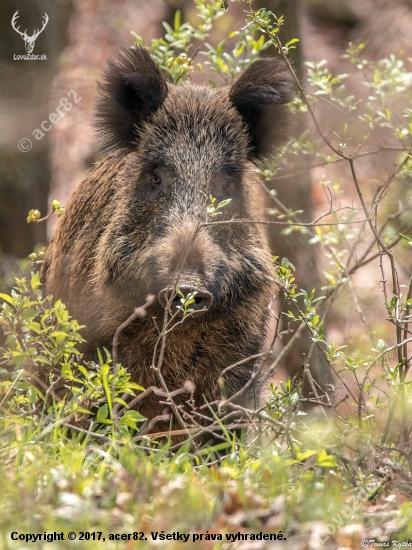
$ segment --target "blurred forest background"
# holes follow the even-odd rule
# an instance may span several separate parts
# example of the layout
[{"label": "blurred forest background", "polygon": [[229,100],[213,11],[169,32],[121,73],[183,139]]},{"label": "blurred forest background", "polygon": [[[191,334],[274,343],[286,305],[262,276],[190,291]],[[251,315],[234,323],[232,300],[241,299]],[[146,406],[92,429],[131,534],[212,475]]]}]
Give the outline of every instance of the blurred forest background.
[{"label": "blurred forest background", "polygon": [[[28,0],[9,0],[0,4],[1,39],[0,44],[0,118],[2,131],[0,138],[0,278],[7,287],[17,259],[27,256],[38,242],[46,244],[57,220],[54,216],[48,224],[26,224],[29,209],[37,208],[45,215],[52,198],[64,204],[96,158],[97,142],[92,123],[96,84],[106,61],[118,47],[132,45],[134,31],[150,46],[150,39],[164,35],[162,20],[172,24],[176,10],[181,10],[183,20],[196,22],[196,7],[192,0]],[[254,8],[264,7],[286,18],[281,37],[283,43],[298,37],[301,43],[291,53],[294,65],[303,82],[305,78],[305,62],[326,59],[332,73],[353,72],[348,60],[342,59],[349,42],[365,44],[364,57],[376,61],[393,53],[406,60],[411,56],[412,0],[256,0]],[[292,210],[303,210],[300,221],[310,221],[329,208],[327,196],[319,182],[322,169],[305,169],[305,161],[302,157],[292,175],[282,174],[270,183],[282,203]],[[297,285],[308,290],[323,286],[322,263],[317,246],[308,246],[308,235],[297,232],[282,236],[280,226],[272,225],[268,231],[273,254],[288,258],[296,267]],[[244,6],[236,1],[228,1],[229,9],[216,23],[208,41],[215,46],[232,32],[244,26]],[[35,43],[34,54],[46,54],[47,61],[16,61],[13,56],[25,53],[23,38],[12,28],[11,21],[17,10],[19,14],[18,25],[29,33],[41,27],[44,14],[48,14],[49,22]],[[361,184],[366,186],[390,171],[396,159],[393,152],[387,151],[377,156],[365,157],[359,173],[366,175]],[[34,139],[32,134],[67,95],[73,89],[80,101],[39,140]],[[363,294],[368,297],[364,319],[371,322],[385,314],[374,307],[378,281],[368,277],[368,271],[362,273]],[[341,127],[345,119],[346,113],[317,106],[317,115],[321,123],[334,121]],[[328,331],[344,333],[351,318],[347,310],[330,322]],[[365,96],[366,89],[355,75],[346,81],[347,90],[359,97]],[[289,361],[296,371],[309,344],[303,340],[294,350],[295,357]],[[23,137],[31,139],[33,147],[27,152],[19,151],[18,144]],[[411,260],[406,257],[400,266],[406,279],[411,271]],[[348,169],[334,166],[336,179],[345,178]],[[206,70],[203,76],[196,72],[192,81],[207,82],[208,75]],[[310,120],[300,120],[298,134],[304,130]],[[265,215],[266,200],[262,191],[262,219]],[[267,48],[264,55],[276,55]]]}]

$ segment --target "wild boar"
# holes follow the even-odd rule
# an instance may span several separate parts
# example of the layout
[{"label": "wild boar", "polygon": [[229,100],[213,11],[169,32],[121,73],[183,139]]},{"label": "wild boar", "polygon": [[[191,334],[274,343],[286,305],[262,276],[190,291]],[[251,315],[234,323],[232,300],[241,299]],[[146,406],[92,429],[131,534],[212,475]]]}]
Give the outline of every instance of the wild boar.
[{"label": "wild boar", "polygon": [[[87,359],[95,359],[97,347],[110,349],[116,329],[151,295],[155,297],[145,316],[136,318],[119,335],[117,360],[130,370],[134,381],[146,388],[154,386],[173,391],[192,383],[192,409],[225,397],[233,396],[243,388],[256,368],[256,358],[246,359],[259,353],[266,335],[269,305],[275,292],[273,264],[264,231],[252,221],[257,220],[254,196],[256,183],[252,164],[266,159],[286,137],[290,102],[293,92],[291,78],[282,61],[270,58],[260,59],[250,65],[230,88],[213,89],[207,86],[168,84],[146,48],[123,49],[107,67],[101,84],[97,110],[97,122],[106,155],[102,161],[92,168],[71,198],[48,247],[42,271],[46,292],[65,302],[71,314],[86,326],[83,351]],[[165,407],[152,392],[138,404],[139,411],[150,419],[160,415]],[[159,335],[164,331],[165,307],[171,319],[163,345],[159,345]],[[214,199],[214,207],[226,199],[232,199],[212,217],[207,211]],[[182,302],[190,294],[194,300],[187,315],[183,315]],[[183,394],[175,399],[184,408],[189,395]]]}]

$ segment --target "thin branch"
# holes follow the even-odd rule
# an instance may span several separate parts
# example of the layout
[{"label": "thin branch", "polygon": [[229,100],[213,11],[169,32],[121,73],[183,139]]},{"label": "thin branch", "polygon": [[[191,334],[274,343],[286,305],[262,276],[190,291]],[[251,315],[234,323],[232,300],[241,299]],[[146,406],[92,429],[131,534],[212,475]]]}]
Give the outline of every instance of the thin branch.
[{"label": "thin branch", "polygon": [[151,306],[155,298],[152,294],[146,297],[147,301],[143,306],[135,308],[133,313],[116,329],[113,339],[112,346],[112,354],[113,366],[117,365],[118,349],[118,342],[120,333],[131,323],[136,319],[144,317],[146,314],[146,309]]}]

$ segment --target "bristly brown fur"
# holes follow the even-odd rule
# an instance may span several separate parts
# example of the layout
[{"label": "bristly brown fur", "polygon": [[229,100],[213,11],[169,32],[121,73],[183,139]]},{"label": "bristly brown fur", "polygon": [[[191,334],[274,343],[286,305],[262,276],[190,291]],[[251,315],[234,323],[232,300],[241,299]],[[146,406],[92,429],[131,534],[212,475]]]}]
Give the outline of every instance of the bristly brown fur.
[{"label": "bristly brown fur", "polygon": [[293,98],[292,76],[285,66],[284,62],[270,58],[264,58],[258,60],[249,67],[233,85],[229,95],[231,101],[242,116],[248,128],[250,138],[252,157],[263,159],[272,153],[274,148],[287,139],[290,122],[290,112],[285,105]]},{"label": "bristly brown fur", "polygon": [[100,129],[104,150],[111,150],[121,147],[129,148],[133,146],[138,131],[142,125],[163,103],[167,95],[167,85],[160,70],[152,60],[147,51],[141,48],[122,49],[115,61],[109,61],[103,80],[100,84],[100,96],[96,109],[97,125]]},{"label": "bristly brown fur", "polygon": [[[271,280],[273,273],[270,253],[264,233],[253,223],[209,224],[199,230],[199,223],[207,221],[206,210],[209,194],[220,200],[233,199],[215,220],[254,219],[253,176],[248,161],[261,159],[285,138],[286,102],[291,98],[291,85],[280,62],[267,59],[253,63],[230,89],[213,90],[204,86],[175,86],[166,82],[147,51],[141,48],[123,52],[106,68],[98,110],[99,122],[105,146],[110,152],[103,161],[92,169],[73,195],[50,243],[42,270],[46,291],[65,301],[71,314],[86,326],[84,351],[86,358],[95,359],[97,347],[110,349],[115,331],[146,298],[176,283],[204,289],[214,298],[209,310],[197,317],[189,317],[168,334],[161,370],[169,391],[180,389],[188,379],[195,384],[195,402],[197,406],[220,398],[219,376],[225,368],[259,352],[265,337],[269,304],[275,291]],[[118,359],[132,374],[134,380],[143,386],[160,385],[156,375],[150,368],[164,313],[157,299],[145,317],[134,321],[121,334],[118,347]],[[224,392],[228,397],[240,390],[250,378],[257,364],[252,360],[226,372]],[[139,404],[139,411],[150,418],[162,413],[163,407],[153,395]]]}]

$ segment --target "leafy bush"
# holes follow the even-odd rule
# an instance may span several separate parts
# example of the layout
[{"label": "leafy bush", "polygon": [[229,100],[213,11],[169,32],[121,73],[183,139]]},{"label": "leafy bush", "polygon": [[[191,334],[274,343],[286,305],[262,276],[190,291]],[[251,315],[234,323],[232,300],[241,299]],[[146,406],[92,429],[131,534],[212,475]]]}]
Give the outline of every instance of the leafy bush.
[{"label": "leafy bush", "polygon": [[[43,298],[40,287],[39,272],[33,272],[29,285],[25,278],[16,280],[16,285],[9,295],[0,293],[3,302],[0,312],[0,322],[5,338],[5,348],[2,354],[2,381],[0,385],[0,401],[3,408],[5,427],[18,423],[23,430],[29,421],[46,414],[45,427],[50,425],[69,426],[72,430],[83,431],[82,425],[92,430],[96,429],[96,434],[106,434],[114,425],[114,405],[119,404],[126,407],[123,394],[134,395],[143,388],[130,381],[130,376],[121,365],[112,366],[111,356],[107,350],[99,353],[100,364],[82,362],[76,346],[84,341],[80,333],[82,327],[75,320],[71,319],[65,306],[60,300],[55,301],[50,297]],[[117,421],[117,436],[128,436],[129,428],[136,430],[137,424],[145,420],[137,411],[126,411]]]}]

